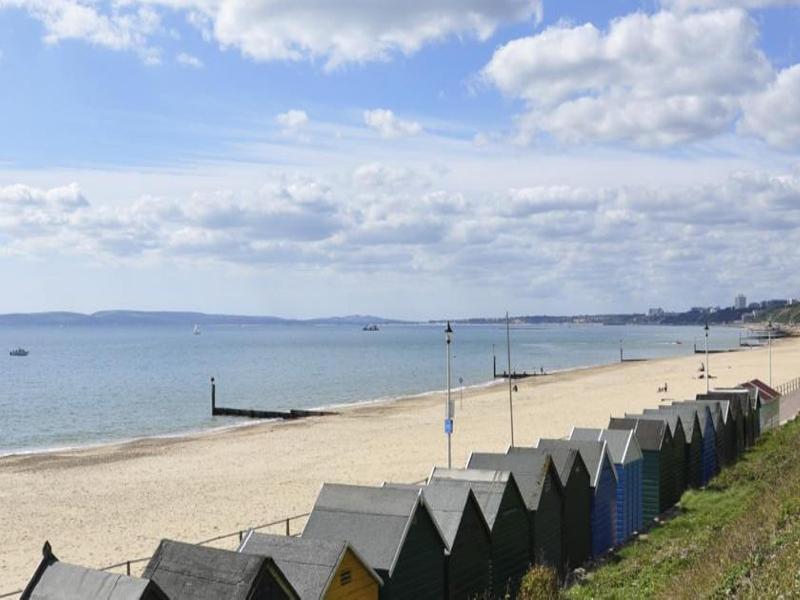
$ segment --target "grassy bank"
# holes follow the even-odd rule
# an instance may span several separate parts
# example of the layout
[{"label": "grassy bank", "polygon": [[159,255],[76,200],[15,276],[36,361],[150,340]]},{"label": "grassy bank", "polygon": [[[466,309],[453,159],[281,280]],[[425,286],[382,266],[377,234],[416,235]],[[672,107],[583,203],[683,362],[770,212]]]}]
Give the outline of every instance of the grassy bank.
[{"label": "grassy bank", "polygon": [[764,435],[756,446],[735,465],[725,470],[704,490],[686,492],[680,502],[677,516],[617,552],[607,564],[590,573],[586,581],[565,591],[566,598],[632,598],[761,597],[794,596],[800,594],[800,420]]}]

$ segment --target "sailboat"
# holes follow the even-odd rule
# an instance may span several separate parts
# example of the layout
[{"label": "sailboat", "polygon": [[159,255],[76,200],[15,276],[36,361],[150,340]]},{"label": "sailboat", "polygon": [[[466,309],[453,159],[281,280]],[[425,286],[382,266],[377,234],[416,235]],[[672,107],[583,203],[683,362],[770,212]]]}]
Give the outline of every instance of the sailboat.
[{"label": "sailboat", "polygon": [[200,329],[198,324],[195,324],[193,330],[193,335],[200,335],[201,333]]}]

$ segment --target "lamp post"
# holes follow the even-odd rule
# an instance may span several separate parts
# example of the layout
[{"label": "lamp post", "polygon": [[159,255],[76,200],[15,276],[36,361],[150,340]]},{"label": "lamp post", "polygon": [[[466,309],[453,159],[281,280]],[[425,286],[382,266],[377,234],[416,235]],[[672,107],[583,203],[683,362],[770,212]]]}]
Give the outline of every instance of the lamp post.
[{"label": "lamp post", "polygon": [[453,427],[451,391],[451,346],[453,330],[448,320],[445,331],[447,362],[446,372],[447,382],[447,391],[445,421],[445,431],[447,439],[448,469],[452,468],[451,457],[451,438]]},{"label": "lamp post", "polygon": [[514,448],[514,429],[513,410],[512,387],[511,355],[510,344],[510,332],[509,315],[507,311],[506,315],[507,335],[507,346],[508,368],[508,381],[509,397],[510,419],[511,448]]},{"label": "lamp post", "polygon": [[770,319],[768,323],[768,341],[769,363],[769,382],[770,388],[772,385],[772,362],[771,341],[771,337],[773,325],[771,319]]},{"label": "lamp post", "polygon": [[704,327],[705,335],[705,347],[706,367],[705,371],[706,387],[706,393],[710,392],[709,391],[710,367],[709,364],[709,354],[708,345],[709,327],[708,322],[706,322]]}]

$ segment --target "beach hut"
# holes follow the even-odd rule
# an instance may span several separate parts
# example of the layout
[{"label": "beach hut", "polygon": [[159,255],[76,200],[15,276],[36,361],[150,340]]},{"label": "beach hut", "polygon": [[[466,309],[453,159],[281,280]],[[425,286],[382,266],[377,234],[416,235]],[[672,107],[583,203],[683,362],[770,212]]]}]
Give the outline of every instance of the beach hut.
[{"label": "beach hut", "polygon": [[526,448],[514,447],[508,449],[507,453],[538,453],[550,455],[559,477],[564,494],[562,537],[562,561],[566,571],[579,567],[591,557],[591,512],[592,490],[590,484],[590,474],[579,452],[572,448],[563,448],[546,451],[536,448],[524,447]]},{"label": "beach hut", "polygon": [[633,430],[618,430],[579,428],[573,428],[570,436],[570,440],[595,441],[605,441],[617,473],[616,514],[616,538],[617,544],[623,543],[643,527],[642,514],[642,478],[643,456]]},{"label": "beach hut", "polygon": [[554,439],[540,439],[537,448],[547,451],[557,448],[571,448],[578,450],[590,475],[590,486],[592,490],[590,513],[591,513],[591,547],[593,556],[598,556],[615,545],[616,501],[616,492],[617,478],[613,462],[609,454],[606,442],[600,441],[581,441]]},{"label": "beach hut", "polygon": [[[432,481],[421,487],[427,506],[444,537],[446,545],[446,579],[447,599],[464,599],[475,598],[487,592],[491,586],[491,534],[481,509],[471,489],[465,485],[457,486]],[[385,483],[384,486],[396,486],[408,488],[409,484],[397,484]]]},{"label": "beach hut", "polygon": [[629,430],[633,431],[643,455],[642,484],[642,514],[643,528],[648,528],[652,521],[671,506],[675,487],[675,461],[671,432],[666,422],[662,420],[615,418],[611,418],[607,428],[611,430]]},{"label": "beach hut", "polygon": [[687,400],[683,401],[673,401],[672,406],[687,406],[696,408],[698,412],[698,417],[702,417],[701,422],[701,426],[705,432],[708,426],[703,420],[710,421],[711,428],[713,432],[713,444],[714,462],[715,468],[712,476],[720,472],[722,466],[726,464],[727,449],[726,428],[721,406],[719,401],[708,401]]},{"label": "beach hut", "polygon": [[742,394],[730,393],[713,390],[707,393],[695,395],[697,400],[724,400],[729,402],[730,418],[731,416],[735,429],[735,443],[731,450],[731,462],[735,461],[743,453],[747,446],[747,422],[746,413],[743,409],[743,405],[749,405],[749,399],[744,403]]},{"label": "beach hut", "polygon": [[742,385],[745,387],[758,389],[761,404],[759,414],[759,428],[761,432],[777,427],[780,423],[780,408],[781,394],[776,390],[759,379],[754,379]]},{"label": "beach hut", "polygon": [[502,598],[507,592],[513,597],[516,593],[520,580],[530,565],[529,530],[530,525],[526,506],[514,477],[509,471],[477,469],[445,469],[437,467],[433,469],[428,481],[429,486],[449,486],[454,488],[471,490],[480,507],[490,531],[491,539],[491,583],[492,597]]},{"label": "beach hut", "polygon": [[507,470],[512,472],[527,507],[530,521],[530,538],[531,560],[536,563],[549,565],[563,573],[561,540],[562,536],[562,520],[563,492],[558,474],[549,455],[518,455],[483,453],[472,453],[467,464],[468,468]]},{"label": "beach hut", "polygon": [[641,414],[626,414],[625,418],[635,418],[657,420],[663,421],[669,430],[673,457],[673,464],[674,474],[672,480],[672,488],[669,506],[676,504],[680,499],[687,486],[688,477],[687,442],[680,417],[674,413],[658,412],[654,414],[645,412]]},{"label": "beach hut", "polygon": [[[688,408],[677,407],[671,406],[661,406],[657,409],[645,409],[645,414],[652,414],[665,413],[677,415],[682,425],[686,439],[686,481],[687,487],[699,488],[706,484],[704,476],[704,443],[703,434],[696,408]],[[709,438],[710,443],[714,442]]]},{"label": "beach hut", "polygon": [[[752,382],[746,382],[737,387],[747,390],[751,401],[750,406],[752,417],[753,440],[754,442],[760,437],[762,428],[761,425],[762,418],[761,413],[763,405],[764,390],[758,385],[752,384]],[[767,388],[766,384],[761,384]]]},{"label": "beach hut", "polygon": [[348,541],[382,579],[381,599],[441,598],[445,597],[445,540],[428,507],[421,490],[334,484],[325,483],[322,487],[302,534],[302,538],[313,540]]},{"label": "beach hut", "polygon": [[170,600],[299,600],[300,597],[272,559],[261,556],[242,554],[232,551],[206,547],[169,540],[162,540],[144,571],[143,576],[155,582]]},{"label": "beach hut", "polygon": [[335,541],[312,540],[287,536],[261,533],[250,531],[239,546],[237,552],[268,557],[273,560],[302,600],[341,600],[345,598],[356,600],[378,600],[382,581],[375,571],[362,559],[356,550],[345,541]]},{"label": "beach hut", "polygon": [[737,403],[742,417],[744,434],[744,445],[743,450],[752,446],[755,440],[754,410],[754,394],[751,390],[738,387],[733,388],[715,388],[709,393],[717,396],[721,395],[730,399]]},{"label": "beach hut", "polygon": [[20,596],[20,600],[77,600],[101,598],[105,600],[170,600],[158,586],[148,579],[131,577],[60,562],[53,553],[49,542],[45,542],[42,552],[42,558],[36,570]]}]

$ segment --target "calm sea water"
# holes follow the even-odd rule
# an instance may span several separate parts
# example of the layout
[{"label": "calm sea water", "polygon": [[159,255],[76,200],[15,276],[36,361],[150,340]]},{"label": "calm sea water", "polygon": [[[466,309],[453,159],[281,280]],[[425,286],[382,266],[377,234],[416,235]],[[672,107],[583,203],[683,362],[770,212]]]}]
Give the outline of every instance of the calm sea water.
[{"label": "calm sea water", "polygon": [[[272,325],[207,327],[197,336],[185,327],[0,327],[0,453],[76,446],[155,435],[165,435],[228,425],[240,421],[210,415],[210,376],[217,378],[218,405],[268,409],[305,408],[382,399],[445,388],[445,350],[442,326],[385,326],[378,332],[364,332],[353,326]],[[553,370],[617,362],[622,338],[626,357],[651,358],[691,354],[694,340],[702,348],[704,331],[697,327],[624,326],[512,326],[512,365],[515,370]],[[453,347],[453,385],[474,385],[491,380],[493,344],[497,353],[499,370],[506,367],[504,326],[456,326]],[[739,329],[721,328],[712,330],[711,345],[716,348],[737,346]],[[8,350],[20,345],[31,350],[28,358],[9,357]]]}]

